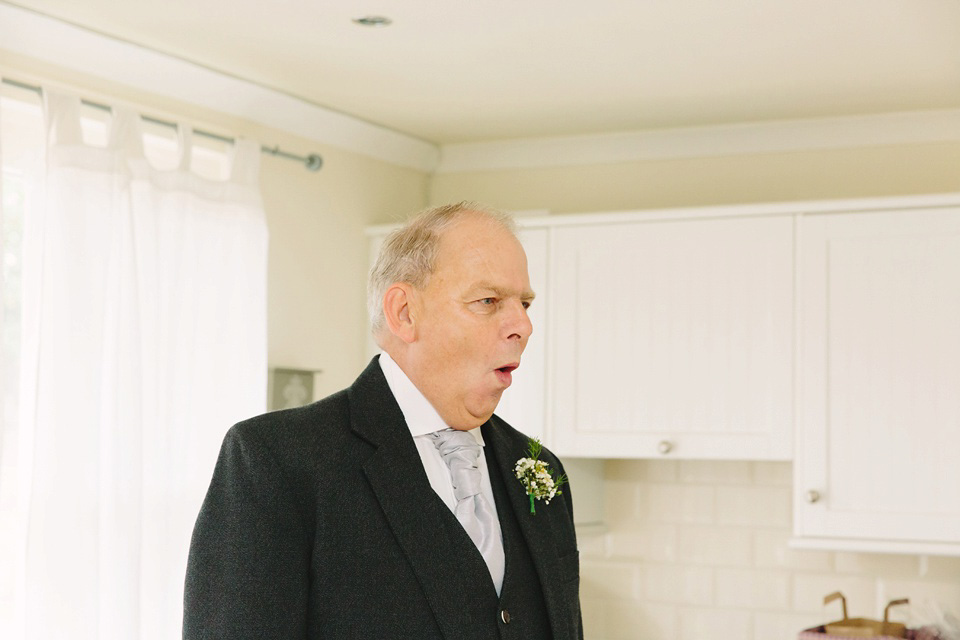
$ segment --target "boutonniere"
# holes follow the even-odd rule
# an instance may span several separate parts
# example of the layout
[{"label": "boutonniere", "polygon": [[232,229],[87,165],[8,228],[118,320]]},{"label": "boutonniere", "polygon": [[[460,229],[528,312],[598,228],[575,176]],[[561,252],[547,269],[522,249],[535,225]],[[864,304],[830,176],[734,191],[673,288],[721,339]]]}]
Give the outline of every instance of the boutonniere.
[{"label": "boutonniere", "polygon": [[567,482],[567,477],[564,473],[555,479],[547,463],[538,459],[543,447],[538,438],[531,438],[529,442],[529,456],[518,460],[515,467],[515,474],[524,486],[530,502],[530,513],[535,515],[535,500],[545,500],[547,505],[557,495],[562,493],[559,488]]}]

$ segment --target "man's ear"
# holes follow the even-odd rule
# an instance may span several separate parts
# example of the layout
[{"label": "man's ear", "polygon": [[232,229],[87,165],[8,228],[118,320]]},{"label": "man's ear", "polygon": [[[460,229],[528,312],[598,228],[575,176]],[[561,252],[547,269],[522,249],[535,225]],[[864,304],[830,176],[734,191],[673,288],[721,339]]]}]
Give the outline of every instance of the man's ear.
[{"label": "man's ear", "polygon": [[416,293],[408,283],[394,283],[386,290],[383,301],[383,308],[386,326],[390,332],[408,344],[416,339],[415,315],[411,308],[415,301]]}]

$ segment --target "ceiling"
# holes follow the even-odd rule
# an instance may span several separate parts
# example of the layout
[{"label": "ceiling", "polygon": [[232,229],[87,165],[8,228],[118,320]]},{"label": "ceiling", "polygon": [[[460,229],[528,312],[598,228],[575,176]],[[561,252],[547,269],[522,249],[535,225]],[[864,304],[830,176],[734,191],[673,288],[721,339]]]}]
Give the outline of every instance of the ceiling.
[{"label": "ceiling", "polygon": [[[20,0],[8,3],[212,68],[436,144],[658,129],[938,109],[960,108],[960,0],[710,0],[486,0],[482,2],[427,0],[271,0]],[[390,27],[360,27],[351,18],[380,14],[394,20]]]}]

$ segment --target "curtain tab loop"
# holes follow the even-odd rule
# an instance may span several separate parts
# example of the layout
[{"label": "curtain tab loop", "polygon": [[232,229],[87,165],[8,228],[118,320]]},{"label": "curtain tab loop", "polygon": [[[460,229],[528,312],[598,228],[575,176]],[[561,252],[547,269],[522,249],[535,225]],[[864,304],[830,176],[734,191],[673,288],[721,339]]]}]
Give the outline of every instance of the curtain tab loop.
[{"label": "curtain tab loop", "polygon": [[111,149],[123,151],[130,157],[142,157],[144,152],[142,123],[139,113],[127,107],[111,107],[112,118],[109,129],[107,147]]},{"label": "curtain tab loop", "polygon": [[81,99],[77,96],[63,94],[45,88],[42,93],[43,112],[47,136],[47,147],[79,145],[84,144],[80,120],[81,116]]},{"label": "curtain tab loop", "polygon": [[180,157],[178,166],[180,170],[185,173],[190,173],[192,165],[193,143],[193,132],[192,127],[182,122],[177,122],[177,137]]},{"label": "curtain tab loop", "polygon": [[238,137],[234,140],[231,158],[230,182],[237,184],[252,185],[259,185],[260,158],[261,150],[260,144],[252,140]]}]

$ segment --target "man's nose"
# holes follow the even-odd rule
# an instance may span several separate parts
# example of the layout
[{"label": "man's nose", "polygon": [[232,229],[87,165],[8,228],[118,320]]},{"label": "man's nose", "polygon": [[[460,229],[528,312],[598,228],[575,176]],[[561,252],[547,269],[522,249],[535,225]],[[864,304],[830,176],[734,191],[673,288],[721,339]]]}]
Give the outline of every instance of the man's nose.
[{"label": "man's nose", "polygon": [[525,340],[529,338],[533,331],[533,327],[527,311],[522,302],[517,302],[512,304],[506,324],[506,333],[509,339],[516,339]]}]

